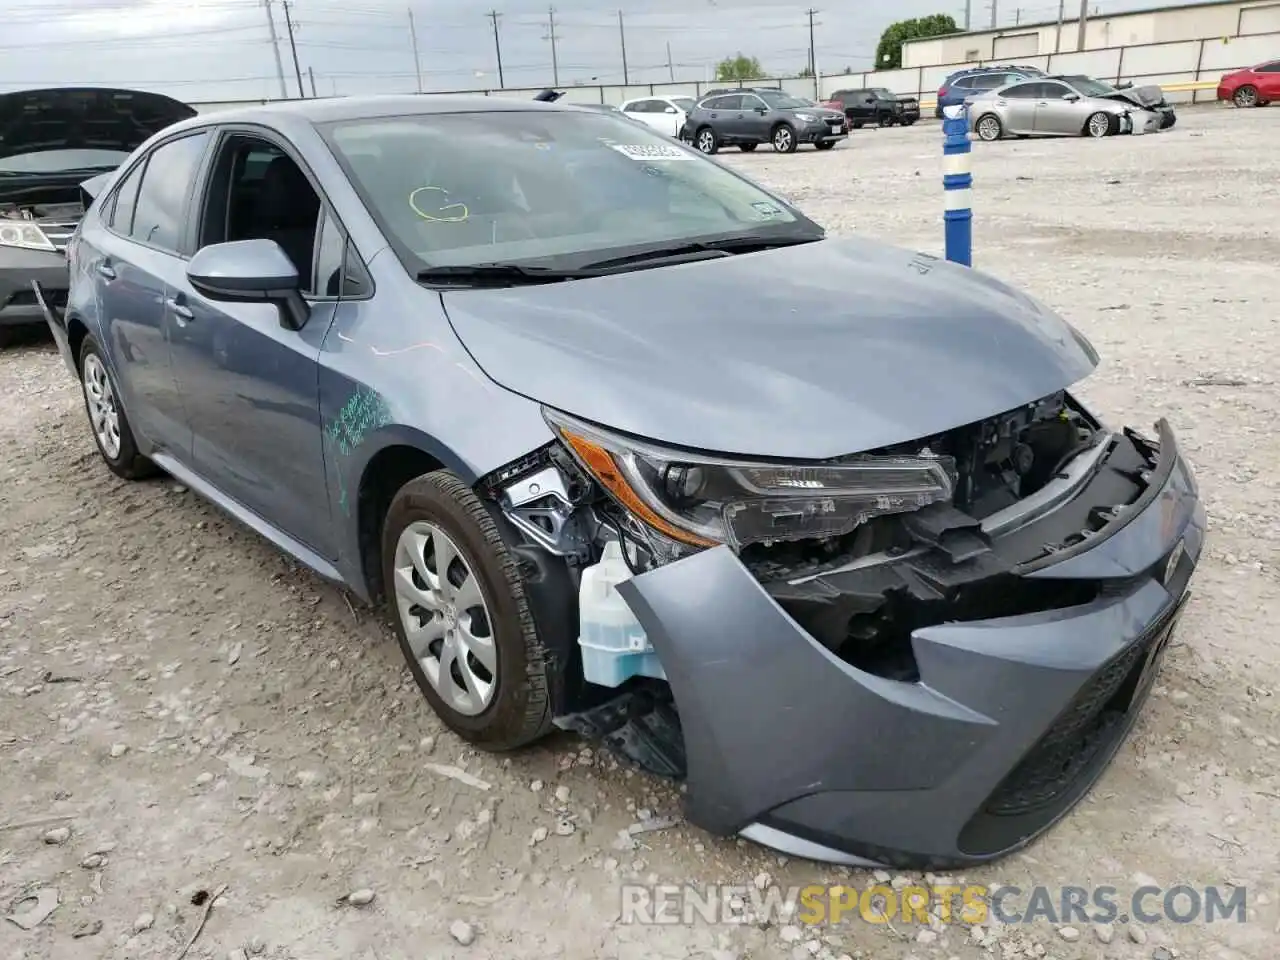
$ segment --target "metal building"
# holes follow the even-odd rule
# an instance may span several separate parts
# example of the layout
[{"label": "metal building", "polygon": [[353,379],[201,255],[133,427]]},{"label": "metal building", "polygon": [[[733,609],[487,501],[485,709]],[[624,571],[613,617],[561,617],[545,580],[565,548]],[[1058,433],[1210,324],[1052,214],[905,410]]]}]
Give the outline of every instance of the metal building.
[{"label": "metal building", "polygon": [[1079,25],[1077,0],[1063,0],[1066,19],[1004,27],[996,30],[979,30],[926,39],[908,41],[903,45],[902,66],[911,68],[994,60],[1007,61],[1040,55],[1215,38],[1230,38],[1280,32],[1280,3],[1275,0],[1212,2],[1151,8],[1147,10],[1086,18],[1084,44],[1079,44]]}]

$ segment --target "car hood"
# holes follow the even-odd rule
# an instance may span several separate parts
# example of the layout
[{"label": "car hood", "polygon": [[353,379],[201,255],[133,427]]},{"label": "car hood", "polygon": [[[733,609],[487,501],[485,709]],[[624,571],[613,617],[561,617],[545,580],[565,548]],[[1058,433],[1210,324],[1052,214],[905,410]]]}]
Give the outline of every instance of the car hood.
[{"label": "car hood", "polygon": [[487,375],[507,389],[572,414],[628,433],[678,446],[734,454],[823,459],[925,437],[1005,411],[1069,386],[1091,373],[1098,359],[1091,346],[1062,319],[996,279],[925,255],[862,240],[827,240],[804,245],[596,278],[528,287],[450,291],[441,295],[455,331]]},{"label": "car hood", "polygon": [[1162,88],[1158,85],[1145,85],[1147,86],[1125,88],[1096,98],[1097,99],[1124,101],[1146,108],[1157,106],[1164,101],[1164,94]]},{"label": "car hood", "polygon": [[104,149],[131,152],[155,133],[174,123],[195,115],[196,111],[189,106],[164,95],[149,92],[106,88],[80,88],[69,87],[18,91],[0,95],[0,159],[47,150],[80,149]]}]

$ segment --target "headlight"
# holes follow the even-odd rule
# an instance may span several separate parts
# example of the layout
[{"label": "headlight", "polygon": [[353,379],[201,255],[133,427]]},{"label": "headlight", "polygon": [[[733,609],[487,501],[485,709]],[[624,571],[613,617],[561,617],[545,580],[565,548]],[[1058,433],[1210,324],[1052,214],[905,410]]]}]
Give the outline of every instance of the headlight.
[{"label": "headlight", "polygon": [[624,437],[544,407],[544,417],[582,467],[590,473],[618,503],[639,520],[668,537],[688,545],[706,547],[724,543],[736,549],[752,543],[842,536],[874,516],[912,511],[953,497],[954,462],[949,458],[868,456],[839,462],[781,463],[741,461],[666,449],[650,443]]},{"label": "headlight", "polygon": [[56,248],[39,227],[32,223],[12,221],[0,221],[0,246],[4,246],[52,252],[56,252]]},{"label": "headlight", "polygon": [[796,113],[795,116],[798,120],[805,122],[816,122],[818,118],[814,115],[809,113]]}]

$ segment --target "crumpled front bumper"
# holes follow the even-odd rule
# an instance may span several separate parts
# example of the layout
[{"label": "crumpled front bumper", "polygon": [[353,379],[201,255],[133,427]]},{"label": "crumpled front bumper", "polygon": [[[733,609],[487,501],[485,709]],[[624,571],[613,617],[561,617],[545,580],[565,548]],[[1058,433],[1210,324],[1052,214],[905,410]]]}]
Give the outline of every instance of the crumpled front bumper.
[{"label": "crumpled front bumper", "polygon": [[[658,652],[676,700],[687,759],[687,815],[692,822],[718,835],[740,834],[794,855],[853,864],[938,868],[987,861],[1017,849],[1051,826],[1085,794],[1118,749],[1146,698],[1202,550],[1206,520],[1193,477],[1163,420],[1157,465],[1141,498],[1086,542],[1026,567],[1025,577],[1064,581],[1103,581],[1099,597],[1085,604],[985,621],[952,622],[916,629],[911,638],[920,680],[906,683],[859,671],[821,646],[772,599],[728,548],[715,548],[635,577],[620,587]],[[1066,762],[1086,726],[1092,739],[1083,763]]]}]

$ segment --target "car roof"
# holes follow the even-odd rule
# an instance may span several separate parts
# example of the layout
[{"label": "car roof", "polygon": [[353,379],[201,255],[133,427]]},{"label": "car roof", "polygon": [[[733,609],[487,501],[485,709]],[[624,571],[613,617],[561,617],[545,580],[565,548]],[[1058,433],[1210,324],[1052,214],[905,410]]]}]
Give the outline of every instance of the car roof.
[{"label": "car roof", "polygon": [[506,112],[547,112],[582,111],[582,105],[556,102],[551,103],[502,96],[466,95],[433,95],[378,95],[271,102],[263,104],[220,110],[215,113],[200,114],[171,128],[205,126],[215,123],[269,123],[289,120],[317,124],[388,117],[441,115],[461,113]]}]

